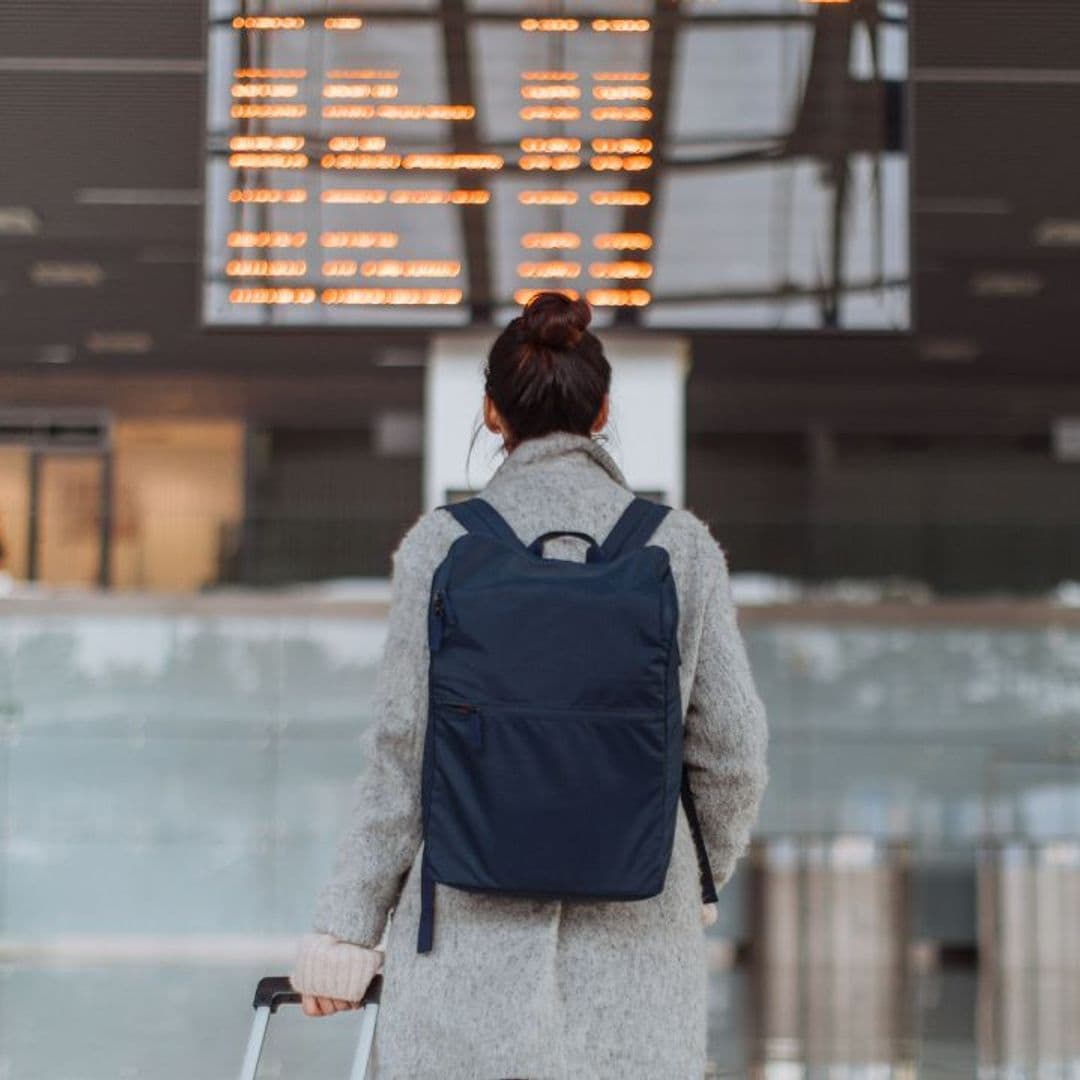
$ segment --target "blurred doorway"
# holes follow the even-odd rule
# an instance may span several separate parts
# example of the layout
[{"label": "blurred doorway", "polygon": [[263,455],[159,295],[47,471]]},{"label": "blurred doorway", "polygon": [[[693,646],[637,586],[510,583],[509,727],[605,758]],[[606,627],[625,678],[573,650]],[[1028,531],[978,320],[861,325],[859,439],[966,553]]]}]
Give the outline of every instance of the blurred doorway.
[{"label": "blurred doorway", "polygon": [[27,576],[29,580],[60,586],[108,585],[107,547],[108,543],[107,485],[108,457],[104,451],[35,451],[30,454],[29,554]]},{"label": "blurred doorway", "polygon": [[0,411],[0,572],[6,580],[37,582],[51,586],[107,586],[110,503],[110,459],[107,416],[96,412],[17,409]]}]

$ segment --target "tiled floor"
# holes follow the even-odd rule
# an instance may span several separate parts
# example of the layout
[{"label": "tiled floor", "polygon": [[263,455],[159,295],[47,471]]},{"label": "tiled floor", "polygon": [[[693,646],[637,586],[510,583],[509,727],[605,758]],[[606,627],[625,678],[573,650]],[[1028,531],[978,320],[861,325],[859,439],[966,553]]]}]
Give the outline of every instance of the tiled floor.
[{"label": "tiled floor", "polygon": [[[711,987],[710,1065],[712,1076],[753,1080],[943,1080],[1080,1080],[1079,975],[1047,977],[1004,992],[969,970],[946,970],[914,976],[905,989],[892,982],[863,977],[821,978],[791,970],[759,982],[750,972],[717,972]],[[250,995],[260,970],[249,966],[155,966],[68,967],[57,964],[24,966],[0,964],[0,1080],[231,1080],[236,1076],[250,1023]],[[259,1077],[269,1080],[339,1080],[346,1076],[359,1016],[352,1012],[314,1021],[289,1008],[274,1019]]]}]

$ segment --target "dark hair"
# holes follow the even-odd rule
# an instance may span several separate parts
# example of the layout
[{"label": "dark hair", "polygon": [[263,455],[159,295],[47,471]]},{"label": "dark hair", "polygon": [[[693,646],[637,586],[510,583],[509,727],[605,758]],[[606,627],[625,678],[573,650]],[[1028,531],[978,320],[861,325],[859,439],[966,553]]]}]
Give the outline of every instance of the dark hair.
[{"label": "dark hair", "polygon": [[611,385],[611,367],[598,338],[587,329],[593,316],[587,300],[571,298],[557,291],[539,291],[526,302],[522,314],[512,319],[491,347],[484,370],[486,391],[510,429],[508,441],[513,444],[559,430],[588,436]]}]

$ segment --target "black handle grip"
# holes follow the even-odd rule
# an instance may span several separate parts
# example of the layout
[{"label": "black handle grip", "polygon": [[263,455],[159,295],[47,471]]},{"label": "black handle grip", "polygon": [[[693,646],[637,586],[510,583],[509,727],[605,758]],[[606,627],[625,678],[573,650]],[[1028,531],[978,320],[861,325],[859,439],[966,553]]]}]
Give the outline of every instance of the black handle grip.
[{"label": "black handle grip", "polygon": [[590,535],[581,531],[556,529],[544,533],[539,536],[528,545],[528,549],[534,553],[539,554],[545,541],[550,538],[558,536],[574,536],[587,541],[594,548],[600,548],[596,540]]},{"label": "black handle grip", "polygon": [[[300,1003],[302,995],[294,989],[288,976],[268,976],[258,980],[253,1003],[253,1008],[268,1007],[273,1014],[283,1005]],[[380,1003],[383,977],[380,973],[373,978],[364,996],[362,1004]]]}]

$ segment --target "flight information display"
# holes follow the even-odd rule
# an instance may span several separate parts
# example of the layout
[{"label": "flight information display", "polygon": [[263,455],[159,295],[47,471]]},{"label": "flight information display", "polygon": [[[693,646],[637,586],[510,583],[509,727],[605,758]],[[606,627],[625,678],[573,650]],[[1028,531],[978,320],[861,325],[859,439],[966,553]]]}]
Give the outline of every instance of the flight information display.
[{"label": "flight information display", "polygon": [[909,213],[904,98],[907,70],[907,6],[898,0],[874,4],[791,0],[621,0],[616,4],[495,0],[384,0],[360,5],[210,0],[202,318],[207,325],[250,327],[455,327],[503,320],[538,289],[558,289],[590,299],[597,326],[616,321],[657,328],[864,329],[906,330],[909,326]]}]

